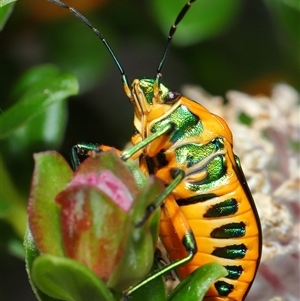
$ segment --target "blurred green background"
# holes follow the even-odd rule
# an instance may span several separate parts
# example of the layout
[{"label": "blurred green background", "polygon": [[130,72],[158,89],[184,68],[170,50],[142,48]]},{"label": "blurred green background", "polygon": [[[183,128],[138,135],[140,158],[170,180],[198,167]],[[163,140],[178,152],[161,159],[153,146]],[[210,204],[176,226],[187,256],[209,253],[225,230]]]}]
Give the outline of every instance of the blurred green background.
[{"label": "blurred green background", "polygon": [[[30,68],[45,64],[52,64],[72,73],[79,79],[80,93],[67,103],[67,108],[63,108],[60,121],[47,122],[47,129],[60,125],[54,140],[45,142],[46,138],[33,141],[34,131],[39,127],[38,122],[23,134],[11,135],[1,140],[1,154],[4,162],[1,171],[1,281],[0,300],[35,300],[25,274],[21,241],[24,229],[25,211],[33,168],[32,153],[49,149],[57,149],[68,159],[70,147],[78,142],[97,142],[121,148],[129,141],[133,129],[132,122],[133,110],[123,91],[119,72],[100,40],[85,26],[69,12],[44,0],[17,1],[12,9],[1,0],[0,5],[2,21],[1,44],[1,109],[4,113],[16,99],[15,83]],[[202,87],[213,95],[225,95],[228,90],[236,89],[251,94],[269,94],[274,84],[278,82],[287,82],[299,90],[299,17],[300,5],[298,0],[225,0],[197,0],[178,28],[163,70],[163,83],[178,91],[185,84],[194,84]],[[110,44],[130,80],[143,77],[154,77],[165,46],[167,34],[185,0],[72,0],[69,4],[77,8],[100,30]],[[11,9],[11,15],[6,12]]]}]

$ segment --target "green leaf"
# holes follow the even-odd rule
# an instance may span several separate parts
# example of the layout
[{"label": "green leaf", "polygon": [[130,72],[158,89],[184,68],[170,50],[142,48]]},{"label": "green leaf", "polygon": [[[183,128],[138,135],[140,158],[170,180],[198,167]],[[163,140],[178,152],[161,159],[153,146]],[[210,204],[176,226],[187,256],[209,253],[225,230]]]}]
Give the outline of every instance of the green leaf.
[{"label": "green leaf", "polygon": [[55,198],[59,192],[63,190],[69,182],[73,174],[71,169],[63,157],[54,151],[39,153],[34,155],[35,163],[35,168],[32,180],[32,186],[29,198],[28,209],[29,225],[36,245],[41,252],[60,256],[64,255],[61,242],[61,232],[60,223],[59,208],[55,202]]},{"label": "green leaf", "polygon": [[227,275],[227,271],[224,267],[219,264],[215,263],[209,263],[197,269],[180,283],[172,292],[167,299],[167,301],[183,301],[181,300],[190,301],[197,301],[202,300],[205,294],[208,290],[211,285],[218,279]]},{"label": "green leaf", "polygon": [[297,50],[299,54],[300,28],[299,24],[300,16],[300,4],[299,0],[265,0],[265,1],[276,20],[278,24],[280,24],[285,31],[292,38],[296,44]]},{"label": "green leaf", "polygon": [[25,257],[25,254],[23,245],[21,240],[20,239],[16,239],[13,237],[11,237],[11,238],[7,244],[7,248],[8,252],[18,258],[23,261]]},{"label": "green leaf", "polygon": [[55,301],[58,299],[55,299],[45,294],[37,288],[33,281],[32,280],[31,276],[32,266],[34,261],[40,254],[33,240],[33,239],[32,235],[28,226],[27,227],[24,239],[25,258],[26,270],[27,274],[29,278],[29,281],[31,285],[32,289],[36,296],[39,301]]},{"label": "green leaf", "polygon": [[28,154],[32,158],[32,153],[38,151],[58,148],[64,135],[67,118],[67,106],[65,101],[59,101],[61,102],[56,102],[44,109],[44,111],[30,119],[22,126],[10,133],[8,139],[5,139],[5,153],[12,157],[26,158]]},{"label": "green leaf", "polygon": [[[24,248],[22,243],[22,239],[25,237],[24,236],[25,229],[23,229],[23,236],[22,238],[20,236],[18,232],[17,234],[14,228],[13,228],[11,224],[4,220],[0,220],[0,236],[1,254],[6,253],[7,253],[21,260],[24,260],[25,256]],[[26,226],[26,221],[25,224]]]},{"label": "green leaf", "polygon": [[9,4],[18,1],[16,0],[0,0],[0,8],[5,6]]},{"label": "green leaf", "polygon": [[130,159],[125,162],[126,165],[130,170],[135,180],[136,184],[139,188],[142,188],[145,184],[148,178],[145,175],[141,170],[136,162]]},{"label": "green leaf", "polygon": [[16,0],[0,0],[0,30],[2,30],[10,15],[11,14],[15,4]]},{"label": "green leaf", "polygon": [[[241,5],[241,1],[237,0],[211,0],[209,1],[197,1],[193,3],[191,8],[187,13],[187,14],[179,25],[174,38],[174,43],[181,46],[187,46],[215,36],[226,30],[233,23]],[[165,1],[157,0],[148,1],[150,7],[157,22],[164,33],[167,33],[181,9],[187,1],[163,0]]]},{"label": "green leaf", "polygon": [[26,206],[24,201],[22,197],[15,188],[11,178],[9,174],[3,161],[2,156],[0,156],[0,172],[1,178],[0,201],[0,218],[6,220],[14,229],[21,239],[24,237],[25,227],[27,219]]},{"label": "green leaf", "polygon": [[[43,101],[36,103],[37,107],[30,107],[26,117],[21,111],[23,107],[18,101],[12,108],[16,114],[11,116],[9,108],[0,118],[0,122],[3,122],[0,128],[0,135],[2,134],[6,137],[1,143],[1,150],[7,168],[10,172],[13,180],[18,186],[18,190],[24,192],[24,202],[27,197],[31,173],[33,166],[32,154],[36,152],[51,149],[57,149],[60,145],[64,136],[67,122],[67,103],[63,98],[59,99],[43,109]],[[16,84],[14,89],[11,94],[13,100],[18,100],[26,98],[31,101],[32,91],[44,90],[45,84],[48,80],[53,80],[62,73],[56,67],[48,65],[44,65],[30,69],[24,74]],[[8,122],[18,126],[14,129],[10,130],[5,134],[7,124],[4,123],[6,119],[6,115],[10,118]],[[69,93],[68,91],[62,90],[61,93]],[[57,90],[53,93],[58,93],[61,91]],[[15,111],[20,109],[20,114]],[[37,113],[41,108],[41,112]]]},{"label": "green leaf", "polygon": [[25,208],[22,197],[18,194],[13,184],[9,174],[4,163],[2,156],[0,156],[0,164],[1,184],[3,189],[0,189],[0,206],[1,204],[0,218],[4,218],[8,216],[14,208],[15,207],[21,206],[21,207]]},{"label": "green leaf", "polygon": [[[19,128],[31,119],[41,113],[47,108],[52,105],[67,98],[68,96],[76,94],[78,91],[78,85],[76,80],[73,75],[59,71],[58,69],[51,67],[53,72],[49,73],[49,75],[44,77],[39,77],[39,81],[35,81],[35,84],[33,85],[23,93],[22,97],[16,103],[3,113],[0,117],[1,130],[0,135],[0,139],[6,138],[9,135],[14,131]],[[23,85],[28,87],[29,82]],[[37,68],[34,72],[39,72]]]},{"label": "green leaf", "polygon": [[58,67],[55,66],[50,64],[43,64],[45,65],[41,65],[33,67],[26,71],[17,81],[13,89],[12,94],[13,99],[17,99],[21,97],[33,86],[37,85],[43,80],[49,78],[54,77],[60,73],[61,72]]},{"label": "green leaf", "polygon": [[[146,283],[130,295],[130,301],[141,301],[139,300],[148,301],[165,301],[166,299],[166,288],[165,284],[164,277],[160,276]],[[150,275],[156,271],[160,268],[160,266],[157,260],[155,260],[151,269]]]},{"label": "green leaf", "polygon": [[32,271],[32,278],[34,282],[40,290],[52,297],[69,301],[116,301],[111,293],[102,281],[86,267],[82,264],[73,260],[54,256],[52,255],[41,255],[33,262]]}]

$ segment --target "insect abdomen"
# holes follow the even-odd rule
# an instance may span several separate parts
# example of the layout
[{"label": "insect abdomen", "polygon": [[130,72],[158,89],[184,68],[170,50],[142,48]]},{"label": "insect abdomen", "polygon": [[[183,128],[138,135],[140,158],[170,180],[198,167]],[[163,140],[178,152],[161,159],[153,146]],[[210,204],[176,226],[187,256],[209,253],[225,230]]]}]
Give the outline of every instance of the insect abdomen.
[{"label": "insect abdomen", "polygon": [[[165,150],[165,158],[168,163],[156,171],[157,176],[166,181],[170,169],[179,168],[185,171],[185,177],[172,193],[174,204],[167,202],[163,205],[161,217],[160,236],[172,261],[185,257],[186,251],[182,243],[182,237],[178,237],[180,225],[176,223],[176,218],[170,218],[168,212],[168,206],[177,206],[187,221],[195,237],[198,250],[193,259],[187,264],[178,268],[177,273],[182,280],[198,267],[210,262],[217,262],[226,267],[228,271],[228,276],[219,280],[211,287],[206,296],[211,298],[206,300],[230,300],[239,301],[243,300],[249,289],[254,278],[259,261],[261,249],[261,242],[258,218],[251,194],[243,177],[242,172],[233,153],[230,141],[231,137],[221,136],[222,132],[227,131],[227,125],[209,124],[204,121],[209,118],[200,116],[201,132],[194,135],[189,133],[196,133],[192,126],[186,126],[188,133],[183,133],[188,138],[182,139],[178,136],[169,149]],[[213,131],[210,130],[209,125],[214,127]]]},{"label": "insect abdomen", "polygon": [[[194,234],[197,243],[198,251],[192,261],[185,265],[178,268],[178,274],[181,279],[185,278],[196,268],[210,262],[217,262],[226,267],[229,273],[227,277],[216,282],[210,289],[206,296],[220,296],[229,297],[233,300],[242,300],[248,290],[256,272],[258,261],[260,255],[258,226],[250,204],[241,187],[236,192],[209,199],[202,202],[178,206],[186,218]],[[162,210],[161,219],[160,236],[171,260],[174,261],[185,256],[186,254],[181,242],[174,230],[173,223],[169,218],[164,210]],[[208,214],[211,215],[214,210],[213,217],[204,217]],[[220,213],[219,217],[214,216],[218,213]]]}]

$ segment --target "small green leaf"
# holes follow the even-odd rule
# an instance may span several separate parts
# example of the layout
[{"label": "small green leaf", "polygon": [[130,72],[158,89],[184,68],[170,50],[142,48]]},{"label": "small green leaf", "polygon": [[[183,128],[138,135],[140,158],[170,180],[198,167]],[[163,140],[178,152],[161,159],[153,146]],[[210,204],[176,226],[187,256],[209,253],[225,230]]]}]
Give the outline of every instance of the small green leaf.
[{"label": "small green leaf", "polygon": [[[0,220],[0,237],[1,253],[2,255],[3,251],[21,260],[24,260],[25,256],[24,248],[22,244],[22,238],[24,238],[24,229],[23,230],[23,237],[21,238],[19,234],[15,230],[12,225],[7,222],[8,221]],[[25,221],[25,225],[22,227],[25,228],[26,224],[26,222]],[[15,218],[16,220],[16,215]]]},{"label": "small green leaf", "polygon": [[227,271],[224,267],[219,264],[215,263],[209,263],[197,269],[180,283],[172,292],[167,299],[167,301],[183,301],[181,300],[190,301],[197,301],[202,300],[211,285],[218,279],[227,275]]},{"label": "small green leaf", "polygon": [[[164,277],[160,276],[148,282],[135,291],[130,295],[130,301],[141,301],[139,300],[148,301],[165,301],[166,299],[166,288],[165,284]],[[150,275],[159,269],[160,267],[159,263],[155,260],[151,269]]]},{"label": "small green leaf", "polygon": [[41,255],[33,262],[32,271],[32,279],[39,289],[48,295],[55,298],[70,301],[116,301],[111,293],[102,281],[85,266],[82,264],[73,260],[54,256],[52,255]]},{"label": "small green leaf", "polygon": [[23,167],[28,165],[21,160],[32,158],[32,153],[39,151],[51,149],[55,149],[59,147],[64,135],[67,118],[67,106],[65,101],[62,101],[53,103],[42,112],[29,120],[22,126],[11,132],[7,138],[3,142],[4,155],[8,162],[14,161],[10,164],[15,166],[15,163]]},{"label": "small green leaf", "polygon": [[141,188],[144,186],[147,180],[147,178],[143,172],[141,170],[136,162],[130,159],[125,162],[126,165],[130,170],[133,176],[138,187]]},{"label": "small green leaf", "polygon": [[296,44],[297,50],[299,53],[299,46],[300,36],[299,34],[300,30],[299,26],[300,14],[300,4],[299,0],[265,0],[265,1],[273,15],[278,24],[280,24],[286,33],[293,39]]},{"label": "small green leaf", "polygon": [[14,229],[21,239],[24,237],[25,226],[27,221],[26,206],[24,201],[21,195],[17,191],[7,170],[1,155],[0,157],[0,173],[1,177],[0,200],[0,218],[6,220]]},{"label": "small green leaf", "polygon": [[35,116],[41,113],[47,108],[57,102],[65,99],[69,96],[78,93],[78,86],[77,81],[72,74],[61,72],[58,69],[50,75],[41,79],[33,85],[24,93],[17,103],[16,103],[3,113],[0,117],[1,130],[0,135],[0,139],[4,139],[15,130],[19,128]]},{"label": "small green leaf", "polygon": [[57,66],[49,64],[45,64],[43,65],[39,65],[31,68],[24,73],[17,81],[13,89],[12,94],[13,99],[17,99],[23,96],[31,87],[39,84],[39,82],[48,78],[54,77],[60,73],[61,72]]},{"label": "small green leaf", "polygon": [[63,157],[54,151],[50,152],[39,153],[34,155],[35,163],[35,167],[32,182],[32,186],[28,205],[29,225],[36,245],[41,252],[61,256],[65,255],[62,249],[61,238],[60,220],[59,213],[59,208],[55,202],[55,198],[59,192],[63,190],[69,182],[73,174],[71,169]]},{"label": "small green leaf", "polygon": [[[208,1],[197,1],[191,5],[192,7],[179,25],[174,38],[174,43],[178,45],[185,46],[193,44],[217,35],[224,31],[233,23],[241,5],[241,1],[237,0],[212,0]],[[150,7],[157,22],[160,26],[164,33],[166,33],[174,22],[180,10],[184,5],[186,1],[163,0],[165,1],[157,0],[148,1]]]},{"label": "small green leaf", "polygon": [[238,118],[241,123],[246,125],[249,126],[252,124],[253,120],[254,119],[250,117],[250,116],[243,112],[241,112],[238,117]]},{"label": "small green leaf", "polygon": [[293,140],[289,141],[289,148],[295,152],[299,153],[300,149],[300,141],[298,140]]},{"label": "small green leaf", "polygon": [[0,8],[5,6],[9,4],[18,1],[16,0],[0,0]]},{"label": "small green leaf", "polygon": [[10,15],[11,14],[15,4],[16,0],[0,0],[0,30],[2,30],[4,26]]},{"label": "small green leaf", "polygon": [[[33,91],[43,90],[47,81],[52,81],[62,73],[56,67],[49,65],[44,65],[30,69],[17,82],[11,94],[15,104],[12,109],[16,114],[12,116],[9,108],[0,118],[0,122],[4,122],[0,128],[0,136],[6,137],[1,143],[1,150],[7,168],[10,172],[14,182],[18,184],[18,190],[24,192],[24,197],[28,195],[28,188],[31,175],[29,174],[33,167],[32,154],[36,152],[51,149],[57,149],[60,145],[64,136],[67,122],[67,104],[65,100],[59,98],[50,105],[43,108],[43,103],[36,103],[37,107],[29,108],[27,118],[21,111],[24,106],[19,106],[18,100],[26,98],[31,101],[30,97],[34,94]],[[10,119],[6,125],[6,114]],[[55,90],[54,94],[58,94],[60,90]],[[10,123],[14,128],[8,129]],[[62,94],[70,92],[62,90]],[[41,113],[36,114],[42,107]],[[17,113],[16,109],[20,110]]]},{"label": "small green leaf", "polygon": [[39,301],[57,301],[57,299],[55,299],[45,294],[36,287],[32,280],[31,275],[32,266],[34,261],[40,254],[34,243],[32,235],[28,226],[27,227],[24,239],[25,259],[26,269],[32,289],[36,296]]},{"label": "small green leaf", "polygon": [[15,239],[13,236],[8,243],[7,245],[7,249],[9,253],[22,260],[24,260],[25,256],[24,248],[21,240],[19,239]]}]

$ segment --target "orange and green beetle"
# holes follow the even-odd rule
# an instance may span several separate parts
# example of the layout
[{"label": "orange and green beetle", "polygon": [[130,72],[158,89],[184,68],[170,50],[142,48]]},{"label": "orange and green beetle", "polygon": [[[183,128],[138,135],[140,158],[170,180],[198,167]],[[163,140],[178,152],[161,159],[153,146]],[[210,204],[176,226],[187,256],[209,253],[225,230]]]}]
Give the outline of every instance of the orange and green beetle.
[{"label": "orange and green beetle", "polygon": [[[238,158],[233,152],[233,144],[232,133],[224,120],[210,112],[202,106],[161,84],[161,71],[169,50],[171,41],[179,23],[195,0],[188,2],[182,9],[170,30],[165,51],[159,65],[155,79],[135,79],[130,87],[123,69],[109,45],[101,34],[89,21],[73,8],[57,0],[47,0],[68,9],[94,31],[107,48],[120,71],[125,92],[134,107],[134,122],[135,132],[132,138],[133,147],[120,155],[125,160],[131,157],[140,159],[140,167],[145,174],[154,174],[166,184],[166,190],[148,208],[139,224],[143,223],[157,207],[161,207],[160,237],[172,262],[156,274],[124,292],[128,295],[145,283],[167,271],[175,268],[180,279],[187,277],[191,272],[206,263],[217,262],[226,267],[228,275],[214,283],[207,293],[205,301],[240,301],[244,300],[251,286],[260,261],[262,240],[259,218]],[[91,156],[106,148],[95,144],[76,144],[72,150],[72,158],[74,169],[80,164],[78,154]]]}]

